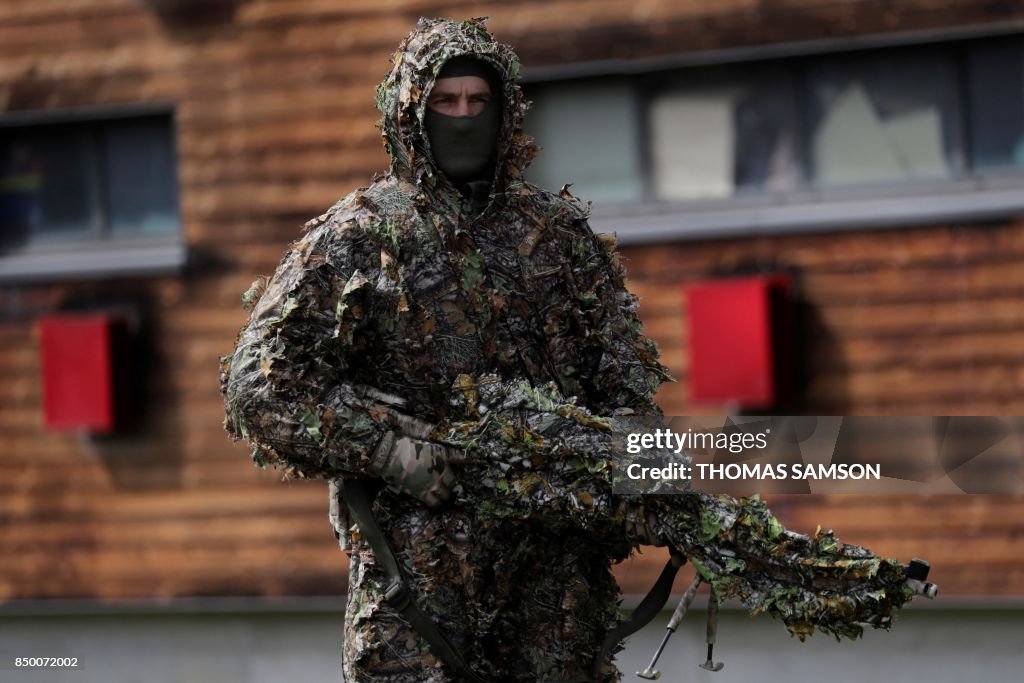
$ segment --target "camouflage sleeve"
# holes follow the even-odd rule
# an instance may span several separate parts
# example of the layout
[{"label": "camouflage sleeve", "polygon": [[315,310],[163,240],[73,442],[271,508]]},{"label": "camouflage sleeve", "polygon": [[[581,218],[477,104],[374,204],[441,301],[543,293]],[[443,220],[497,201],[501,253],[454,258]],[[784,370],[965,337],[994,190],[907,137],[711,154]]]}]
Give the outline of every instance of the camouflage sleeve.
[{"label": "camouflage sleeve", "polygon": [[389,409],[370,389],[351,382],[351,373],[366,348],[376,342],[380,303],[376,285],[380,268],[379,249],[354,225],[333,225],[321,222],[291,247],[270,282],[253,286],[244,298],[252,307],[248,325],[240,332],[234,354],[222,359],[221,388],[225,401],[225,428],[236,439],[247,438],[258,466],[275,465],[291,475],[307,477],[331,476],[365,469],[378,443],[391,431],[386,419]]},{"label": "camouflage sleeve", "polygon": [[840,543],[830,531],[809,536],[787,531],[760,500],[709,494],[686,486],[670,494],[616,494],[612,487],[613,463],[620,451],[630,418],[601,419],[559,397],[553,387],[539,388],[523,383],[496,383],[478,388],[482,419],[453,426],[449,438],[468,454],[458,502],[473,506],[481,517],[516,517],[587,530],[594,543],[603,545],[611,557],[624,557],[623,550],[649,542],[649,533],[685,554],[720,599],[737,598],[754,614],[765,612],[780,619],[801,639],[817,630],[852,639],[862,634],[864,624],[888,629],[894,612],[914,595],[901,562],[874,556],[868,549]]}]

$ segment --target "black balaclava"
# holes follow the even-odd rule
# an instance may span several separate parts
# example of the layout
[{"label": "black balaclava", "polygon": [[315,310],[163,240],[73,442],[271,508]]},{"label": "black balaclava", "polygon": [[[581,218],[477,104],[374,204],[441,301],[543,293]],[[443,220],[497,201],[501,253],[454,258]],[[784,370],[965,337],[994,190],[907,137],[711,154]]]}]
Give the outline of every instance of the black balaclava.
[{"label": "black balaclava", "polygon": [[[502,83],[496,72],[485,62],[470,56],[462,56],[448,60],[438,74],[437,78],[475,76],[485,79],[491,87],[491,98],[480,113],[474,116],[450,116],[433,110],[428,107],[425,116],[425,129],[435,164],[456,187],[465,194],[467,183],[475,185],[485,183],[488,192],[493,174],[498,135],[502,122]],[[470,190],[476,195],[477,187]]]}]

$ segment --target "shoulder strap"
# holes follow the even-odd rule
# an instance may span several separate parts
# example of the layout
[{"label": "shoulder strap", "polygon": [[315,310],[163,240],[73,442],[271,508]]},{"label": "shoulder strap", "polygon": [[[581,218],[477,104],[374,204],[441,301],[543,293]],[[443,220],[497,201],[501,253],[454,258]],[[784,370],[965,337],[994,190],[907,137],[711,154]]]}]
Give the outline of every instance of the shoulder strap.
[{"label": "shoulder strap", "polygon": [[429,645],[431,650],[454,672],[462,679],[471,683],[487,683],[487,681],[472,671],[459,653],[427,614],[419,608],[406,580],[398,559],[373,515],[372,504],[383,483],[377,480],[344,478],[343,483],[344,496],[348,505],[351,517],[359,527],[361,533],[365,537],[388,578],[388,584],[384,596],[386,604],[400,613]]},{"label": "shoulder strap", "polygon": [[676,574],[686,561],[685,557],[670,546],[670,557],[654,585],[628,619],[621,622],[607,634],[599,656],[595,662],[594,676],[595,682],[600,680],[599,669],[617,644],[645,626],[661,611],[668,600]]}]

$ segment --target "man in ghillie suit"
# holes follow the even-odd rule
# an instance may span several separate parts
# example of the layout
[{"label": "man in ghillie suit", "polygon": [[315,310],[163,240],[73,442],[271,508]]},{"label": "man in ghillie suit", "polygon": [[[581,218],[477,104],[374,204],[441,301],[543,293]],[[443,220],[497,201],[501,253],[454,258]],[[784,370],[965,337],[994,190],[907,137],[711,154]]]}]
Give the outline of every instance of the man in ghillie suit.
[{"label": "man in ghillie suit", "polygon": [[[778,616],[799,637],[817,630],[856,638],[863,623],[888,627],[892,612],[913,595],[903,566],[821,532],[812,538],[786,531],[760,502],[687,490],[677,495],[613,495],[610,461],[636,420],[661,416],[652,396],[666,374],[653,343],[644,336],[612,242],[590,232],[586,208],[566,190],[554,194],[523,181],[523,171],[537,150],[522,130],[526,105],[517,82],[517,56],[489,34],[481,21],[422,20],[399,47],[376,97],[390,170],[310,222],[271,280],[246,293],[252,316],[221,371],[228,431],[250,442],[255,462],[281,468],[289,475],[330,480],[331,520],[350,559],[343,667],[348,681],[619,681],[605,638],[617,622],[618,588],[609,567],[643,544],[667,545],[691,560],[718,599],[737,597],[750,609]],[[363,478],[389,484],[370,498],[372,517],[357,514],[347,485]],[[396,572],[409,586],[404,607],[394,600]]]}]

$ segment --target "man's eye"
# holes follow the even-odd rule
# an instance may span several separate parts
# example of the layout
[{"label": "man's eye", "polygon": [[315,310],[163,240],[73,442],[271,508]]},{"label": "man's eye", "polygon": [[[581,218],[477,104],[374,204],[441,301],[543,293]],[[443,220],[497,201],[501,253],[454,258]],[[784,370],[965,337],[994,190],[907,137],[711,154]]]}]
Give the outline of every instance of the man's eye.
[{"label": "man's eye", "polygon": [[477,95],[472,97],[472,101],[474,102],[485,103],[483,104],[489,103],[490,97],[486,95]]}]

